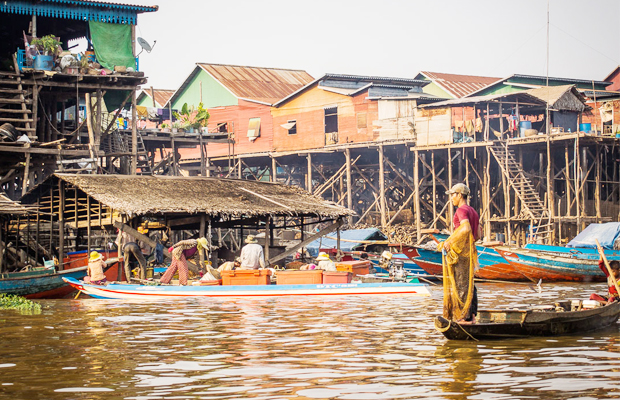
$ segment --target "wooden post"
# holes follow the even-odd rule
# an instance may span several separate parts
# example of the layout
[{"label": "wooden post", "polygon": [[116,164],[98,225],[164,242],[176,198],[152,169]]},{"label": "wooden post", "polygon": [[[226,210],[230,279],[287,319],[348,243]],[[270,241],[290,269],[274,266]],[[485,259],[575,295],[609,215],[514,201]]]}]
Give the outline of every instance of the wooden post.
[{"label": "wooden post", "polygon": [[270,243],[271,239],[270,235],[271,227],[271,218],[267,216],[265,224],[265,243],[264,254],[265,260],[269,260],[270,256]]},{"label": "wooden post", "polygon": [[415,194],[414,201],[414,209],[416,221],[416,243],[419,243],[421,239],[421,225],[420,204],[419,181],[419,151],[415,149],[414,154],[414,169],[413,173]]},{"label": "wooden post", "polygon": [[271,167],[272,173],[272,182],[277,182],[277,166],[276,162],[275,157],[272,156],[271,159],[272,163]]},{"label": "wooden post", "polygon": [[97,99],[96,120],[94,131],[95,135],[94,150],[96,156],[99,152],[101,142],[101,138],[102,130],[101,132],[102,120],[102,110],[103,100],[102,91],[99,87],[96,92]]},{"label": "wooden post", "polygon": [[576,211],[577,223],[577,232],[579,232],[581,228],[581,196],[583,191],[580,187],[581,165],[580,158],[580,154],[579,135],[577,135],[575,141],[574,157],[575,169],[575,174],[574,178],[575,186]]},{"label": "wooden post", "polygon": [[171,136],[171,147],[172,157],[171,161],[172,163],[171,168],[171,172],[173,176],[177,176],[177,160],[176,153],[175,140],[174,136]]},{"label": "wooden post", "polygon": [[[200,217],[199,236],[201,238],[205,237],[206,223],[206,216],[203,212]],[[199,254],[200,266],[199,266],[201,270],[205,270],[205,256],[204,251],[200,251]],[[208,238],[209,242],[212,238]]]},{"label": "wooden post", "polygon": [[436,205],[437,200],[436,185],[436,173],[434,152],[435,151],[431,152],[432,186],[432,191],[433,199],[432,197],[433,219],[433,223],[431,228],[436,229],[437,213]]},{"label": "wooden post", "polygon": [[308,153],[307,158],[307,191],[311,193],[312,193],[313,188],[312,187],[312,157],[311,153]]},{"label": "wooden post", "polygon": [[199,132],[199,142],[201,158],[200,161],[201,172],[201,176],[205,177],[206,175],[205,154],[203,143],[203,139],[202,132]]},{"label": "wooden post", "polygon": [[[568,147],[568,143],[565,143],[565,179],[566,191],[565,195],[566,207],[566,216],[570,217],[571,213],[572,203],[571,189],[570,174],[570,165]],[[558,213],[560,212],[558,209]]]},{"label": "wooden post", "polygon": [[601,157],[600,146],[597,144],[595,144],[596,148],[595,154],[596,158],[595,163],[596,169],[595,196],[594,194],[595,202],[597,223],[600,223],[602,215],[601,214],[601,168],[600,155]]},{"label": "wooden post", "polygon": [[64,220],[65,198],[65,188],[64,181],[59,179],[58,185],[59,193],[59,206],[58,210],[59,216],[59,225],[58,229],[59,241],[59,260],[60,270],[64,270],[64,245],[65,247],[64,238]]},{"label": "wooden post", "polygon": [[[91,210],[90,197],[87,193],[86,197],[87,207],[87,255],[89,255],[91,250]],[[76,251],[78,250],[76,245]],[[77,225],[77,220],[76,222],[76,227]],[[76,190],[77,192],[77,187]]]},{"label": "wooden post", "polygon": [[29,183],[30,165],[31,161],[31,153],[27,151],[26,156],[24,174],[22,184],[22,191],[21,195],[24,196],[26,193],[28,189]]},{"label": "wooden post", "polygon": [[137,104],[136,90],[134,89],[132,93],[132,147],[131,151],[132,155],[131,170],[131,175],[136,175],[137,171],[137,110],[136,108]]},{"label": "wooden post", "polygon": [[484,169],[484,180],[483,189],[485,193],[485,203],[487,206],[487,210],[486,217],[484,221],[484,234],[488,241],[490,240],[491,230],[491,211],[490,184],[490,165],[491,159],[490,150],[488,146],[486,148],[486,166]]},{"label": "wooden post", "polygon": [[[352,183],[351,181],[352,177],[351,170],[351,161],[350,148],[345,149],[346,167],[346,178],[347,200],[347,206],[349,209],[353,209],[352,187]],[[352,221],[352,217],[349,217],[349,223],[353,222]]]},{"label": "wooden post", "polygon": [[238,162],[238,178],[241,179],[242,179],[242,169],[243,171],[242,165],[242,161],[240,157],[237,158]]},{"label": "wooden post", "polygon": [[[451,189],[453,185],[452,176],[452,165],[451,150],[448,146],[447,152],[448,172],[448,187]],[[449,222],[453,221],[454,209],[449,203],[448,208],[448,214],[449,218],[448,223],[448,227],[451,233],[453,230],[452,224]],[[451,201],[449,196],[448,198],[448,203]]]},{"label": "wooden post", "polygon": [[385,196],[385,187],[384,164],[384,160],[383,145],[379,145],[379,186],[380,190],[379,197],[380,201],[381,224],[382,228],[385,228],[387,223],[386,217]]},{"label": "wooden post", "polygon": [[341,247],[341,232],[339,227],[337,230],[337,238],[336,236],[337,242],[337,255],[336,257],[337,261],[341,261],[340,251]]}]

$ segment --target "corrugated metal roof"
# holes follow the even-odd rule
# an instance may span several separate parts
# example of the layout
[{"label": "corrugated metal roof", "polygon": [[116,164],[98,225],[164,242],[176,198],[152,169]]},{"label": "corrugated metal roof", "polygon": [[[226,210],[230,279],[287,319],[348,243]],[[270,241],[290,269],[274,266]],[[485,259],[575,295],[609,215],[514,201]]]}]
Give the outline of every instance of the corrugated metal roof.
[{"label": "corrugated metal roof", "polygon": [[152,12],[158,10],[158,6],[151,6],[135,5],[123,3],[107,2],[91,0],[90,1],[78,0],[41,0],[46,2],[66,4],[71,5],[81,5],[103,7],[123,9],[130,10],[138,12]]},{"label": "corrugated metal roof", "polygon": [[456,98],[461,98],[500,80],[502,78],[478,76],[439,73],[426,71],[422,71],[419,73],[431,80]]},{"label": "corrugated metal roof", "polygon": [[294,92],[315,79],[303,70],[297,70],[241,66],[199,63],[197,65],[212,76],[224,86],[230,90],[236,97],[265,103],[272,104]]},{"label": "corrugated metal roof", "polygon": [[430,82],[423,80],[404,78],[385,77],[377,76],[367,76],[347,75],[328,73],[321,79],[331,79],[353,81],[358,82],[389,83],[395,85],[402,85],[425,86]]},{"label": "corrugated metal roof", "polygon": [[[578,83],[593,84],[591,83],[598,84],[608,86],[613,83],[609,82],[592,80],[577,79],[571,78],[566,78],[548,77],[549,81],[573,82]],[[508,78],[508,80],[512,78],[533,79],[546,80],[547,78],[546,76],[537,76],[529,75],[515,74]]]},{"label": "corrugated metal roof", "polygon": [[[165,105],[172,96],[173,95],[175,91],[173,90],[154,89],[154,94],[156,103],[160,105]],[[150,90],[147,90],[147,92],[150,96]]]}]

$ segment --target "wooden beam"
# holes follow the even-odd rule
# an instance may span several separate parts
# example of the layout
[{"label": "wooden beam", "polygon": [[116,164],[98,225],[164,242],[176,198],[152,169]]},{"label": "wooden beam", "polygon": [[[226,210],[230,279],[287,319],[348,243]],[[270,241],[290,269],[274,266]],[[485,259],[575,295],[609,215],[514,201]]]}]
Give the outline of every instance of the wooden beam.
[{"label": "wooden beam", "polygon": [[340,228],[343,224],[343,220],[339,219],[331,225],[324,228],[317,233],[309,237],[303,241],[295,245],[291,248],[284,252],[270,259],[268,259],[267,264],[272,264],[284,259],[288,256],[295,253],[298,249],[303,247],[307,245],[316,239],[317,239]]}]

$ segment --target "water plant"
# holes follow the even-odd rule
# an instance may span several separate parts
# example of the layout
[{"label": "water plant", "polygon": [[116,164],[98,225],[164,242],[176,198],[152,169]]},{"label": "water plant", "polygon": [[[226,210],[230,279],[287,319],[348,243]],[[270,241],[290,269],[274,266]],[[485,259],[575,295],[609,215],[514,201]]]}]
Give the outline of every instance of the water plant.
[{"label": "water plant", "polygon": [[0,309],[12,309],[24,312],[41,313],[41,305],[18,295],[0,294]]}]

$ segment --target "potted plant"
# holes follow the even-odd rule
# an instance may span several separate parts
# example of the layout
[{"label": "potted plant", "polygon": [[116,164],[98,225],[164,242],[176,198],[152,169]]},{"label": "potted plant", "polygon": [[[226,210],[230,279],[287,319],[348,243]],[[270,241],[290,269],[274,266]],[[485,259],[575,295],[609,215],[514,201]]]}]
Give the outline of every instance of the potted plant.
[{"label": "potted plant", "polygon": [[54,59],[62,42],[61,43],[55,35],[47,35],[41,38],[33,38],[30,44],[36,47],[38,53],[35,58],[34,63],[34,68],[40,70],[52,70],[54,62]]},{"label": "potted plant", "polygon": [[176,121],[171,124],[172,129],[172,133],[177,133],[180,128],[181,128],[181,124],[177,121]]},{"label": "potted plant", "polygon": [[163,123],[160,125],[160,129],[161,128],[163,132],[170,132],[169,125],[167,123]]},{"label": "potted plant", "polygon": [[207,126],[210,115],[201,102],[197,109],[193,106],[189,106],[185,102],[180,113],[176,112],[173,112],[173,115],[178,119],[181,126],[187,131],[192,132],[196,129]]}]

